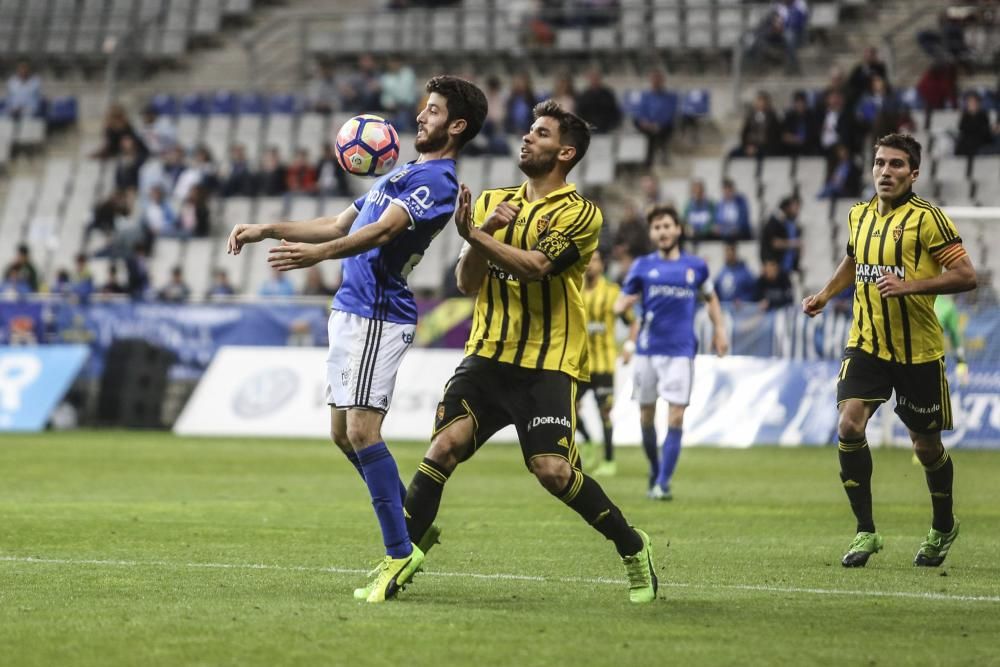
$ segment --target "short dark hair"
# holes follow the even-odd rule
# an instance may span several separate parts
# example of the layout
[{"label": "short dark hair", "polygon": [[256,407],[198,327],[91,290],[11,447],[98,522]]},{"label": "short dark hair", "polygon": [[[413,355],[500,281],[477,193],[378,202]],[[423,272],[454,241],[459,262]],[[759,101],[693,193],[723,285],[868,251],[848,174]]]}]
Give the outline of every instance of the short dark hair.
[{"label": "short dark hair", "polygon": [[449,123],[460,118],[466,121],[466,129],[457,137],[457,145],[460,150],[479,133],[482,128],[486,118],[488,107],[486,96],[476,85],[458,77],[447,75],[432,77],[425,85],[425,90],[428,94],[437,93],[446,99]]},{"label": "short dark hair", "polygon": [[591,136],[591,126],[579,116],[566,110],[554,100],[550,99],[539,103],[533,108],[533,116],[536,120],[542,117],[552,117],[559,123],[560,141],[563,145],[573,146],[576,150],[574,158],[570,161],[567,173],[584,157],[589,147]]},{"label": "short dark hair", "polygon": [[683,227],[681,223],[681,219],[676,209],[671,204],[653,204],[646,210],[646,221],[649,226],[654,220],[665,215],[671,216],[675,223]]},{"label": "short dark hair", "polygon": [[874,148],[876,152],[881,147],[885,147],[897,149],[906,153],[911,171],[919,169],[921,161],[921,154],[922,148],[920,143],[910,135],[898,133],[892,133],[879,138],[875,143]]}]

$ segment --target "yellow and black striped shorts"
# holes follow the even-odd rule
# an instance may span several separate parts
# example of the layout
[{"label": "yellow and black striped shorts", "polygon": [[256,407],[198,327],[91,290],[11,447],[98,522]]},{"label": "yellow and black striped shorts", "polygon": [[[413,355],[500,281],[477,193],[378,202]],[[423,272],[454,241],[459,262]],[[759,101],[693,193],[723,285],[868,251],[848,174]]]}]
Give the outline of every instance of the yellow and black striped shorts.
[{"label": "yellow and black striped shorts", "polygon": [[837,386],[837,399],[838,405],[847,400],[855,399],[880,404],[888,400],[895,390],[897,404],[895,411],[908,429],[920,433],[934,433],[953,428],[950,394],[943,359],[922,363],[906,364],[884,360],[856,348],[848,348],[843,356]]}]

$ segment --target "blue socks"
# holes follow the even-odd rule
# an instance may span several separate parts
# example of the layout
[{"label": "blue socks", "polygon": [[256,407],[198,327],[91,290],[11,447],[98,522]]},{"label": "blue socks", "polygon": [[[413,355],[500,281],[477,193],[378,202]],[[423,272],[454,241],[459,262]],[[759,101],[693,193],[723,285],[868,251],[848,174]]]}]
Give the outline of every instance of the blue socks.
[{"label": "blue socks", "polygon": [[680,454],[681,446],[682,429],[669,428],[662,445],[662,455],[656,483],[665,490],[669,489],[670,482]]},{"label": "blue socks", "polygon": [[[348,461],[355,467],[363,481],[365,480],[365,475],[360,461],[356,452],[352,450],[347,452],[343,452]],[[405,503],[406,495],[406,487],[400,478],[399,483],[401,502]]]},{"label": "blue socks", "polygon": [[397,466],[384,442],[378,442],[356,453],[358,464],[369,490],[376,516],[379,522],[387,555],[393,558],[404,558],[412,553],[412,546],[407,529],[402,506],[401,485]]},{"label": "blue socks", "polygon": [[650,465],[650,477],[649,482],[650,488],[655,483],[658,473],[659,468],[658,464],[657,443],[655,426],[652,425],[648,426],[641,426],[642,440],[643,448]]}]

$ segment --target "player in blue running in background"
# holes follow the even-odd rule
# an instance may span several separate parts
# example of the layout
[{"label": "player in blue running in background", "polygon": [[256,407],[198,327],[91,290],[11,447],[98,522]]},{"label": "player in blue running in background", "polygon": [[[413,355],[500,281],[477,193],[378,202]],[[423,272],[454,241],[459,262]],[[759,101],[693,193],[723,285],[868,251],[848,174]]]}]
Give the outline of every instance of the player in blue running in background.
[{"label": "player in blue running in background", "polygon": [[399,166],[378,180],[369,191],[337,216],[302,222],[235,226],[228,240],[228,251],[238,255],[243,245],[267,239],[281,239],[281,244],[270,249],[268,260],[273,267],[283,271],[307,267],[327,259],[342,259],[343,281],[334,298],[329,323],[329,353],[327,359],[327,400],[331,407],[332,437],[366,482],[386,546],[386,556],[372,572],[373,580],[354,595],[376,603],[392,597],[410,580],[423,561],[423,551],[409,539],[402,506],[405,489],[400,480],[397,466],[381,435],[381,424],[391,403],[396,374],[404,354],[413,342],[418,310],[406,279],[434,238],[453,216],[459,191],[455,159],[462,147],[479,133],[487,113],[487,101],[481,89],[457,77],[438,76],[426,83],[427,103],[416,119],[418,127],[415,144],[418,160]]},{"label": "player in blue running in background", "polygon": [[[656,250],[637,259],[630,268],[614,310],[619,315],[640,302],[641,315],[633,325],[633,343],[625,349],[636,352],[633,395],[639,402],[643,446],[650,463],[649,495],[651,499],[668,500],[672,498],[670,483],[680,453],[684,413],[690,399],[697,342],[694,331],[694,319],[699,299],[705,301],[713,328],[713,346],[718,356],[725,356],[729,347],[719,302],[710,280],[707,265],[702,258],[684,253],[681,248],[683,230],[676,211],[672,207],[661,205],[652,208],[647,214],[650,237]],[[669,403],[668,430],[662,445],[662,458],[657,456],[657,439],[654,421],[658,396]]]}]

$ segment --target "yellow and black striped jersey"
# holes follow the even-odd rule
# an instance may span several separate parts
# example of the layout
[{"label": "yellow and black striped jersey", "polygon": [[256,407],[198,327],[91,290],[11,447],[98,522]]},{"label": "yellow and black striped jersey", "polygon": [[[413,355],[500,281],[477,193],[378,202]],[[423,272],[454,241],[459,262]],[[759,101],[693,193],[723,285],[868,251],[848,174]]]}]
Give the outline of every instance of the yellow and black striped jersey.
[{"label": "yellow and black striped jersey", "polygon": [[902,280],[916,280],[934,277],[966,255],[955,225],[939,208],[910,192],[895,203],[894,207],[885,216],[878,214],[878,198],[855,205],[849,212],[849,238],[846,253],[855,259],[855,294],[853,306],[854,319],[847,347],[855,347],[885,360],[907,363],[921,363],[941,358],[944,354],[942,332],[934,311],[935,295],[908,295],[901,297],[881,297],[875,283],[882,272],[893,272]]},{"label": "yellow and black striped jersey", "polygon": [[[618,348],[615,336],[615,321],[617,317],[614,313],[613,307],[621,291],[620,286],[601,274],[591,288],[584,279],[582,295],[587,318],[588,347],[591,373],[614,374]],[[632,310],[628,309],[625,313],[626,322],[633,318]]]},{"label": "yellow and black striped jersey", "polygon": [[526,183],[518,187],[486,190],[479,196],[473,211],[473,223],[480,227],[500,202],[507,201],[521,208],[515,222],[494,233],[495,239],[518,248],[540,250],[556,267],[551,273],[540,281],[522,281],[491,262],[477,296],[472,328],[465,353],[529,368],[561,371],[581,380],[588,380],[590,372],[587,343],[586,315],[581,295],[583,272],[598,244],[598,236],[603,219],[600,209],[592,202],[577,194],[575,185],[569,184],[532,203],[524,200]]}]

